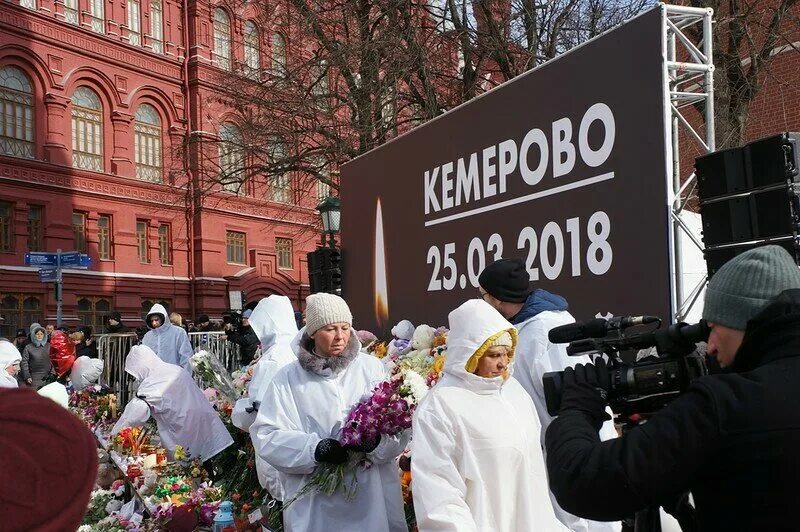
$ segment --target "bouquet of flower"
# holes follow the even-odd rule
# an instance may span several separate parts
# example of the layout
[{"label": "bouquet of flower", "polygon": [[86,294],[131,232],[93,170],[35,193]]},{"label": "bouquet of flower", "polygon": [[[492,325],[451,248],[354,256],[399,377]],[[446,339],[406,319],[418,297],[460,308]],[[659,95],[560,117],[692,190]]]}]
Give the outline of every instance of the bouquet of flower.
[{"label": "bouquet of flower", "polygon": [[357,482],[356,475],[358,468],[368,469],[371,465],[366,453],[354,449],[373,446],[382,437],[392,437],[411,427],[413,410],[415,406],[424,396],[428,389],[423,378],[413,371],[397,372],[389,380],[379,383],[373,390],[371,395],[354,406],[342,426],[339,442],[349,450],[350,458],[345,464],[334,464],[322,463],[318,465],[307,484],[301,488],[292,499],[284,503],[284,509],[300,497],[315,491],[330,495],[342,488],[348,500],[353,498],[357,491]]},{"label": "bouquet of flower", "polygon": [[229,402],[234,403],[241,395],[236,391],[231,377],[216,355],[207,351],[201,350],[190,358],[190,362],[196,375],[200,377],[206,385],[215,389],[224,395]]},{"label": "bouquet of flower", "polygon": [[125,427],[114,436],[113,443],[120,452],[130,451],[130,453],[136,455],[142,445],[147,443],[147,432],[140,427]]}]

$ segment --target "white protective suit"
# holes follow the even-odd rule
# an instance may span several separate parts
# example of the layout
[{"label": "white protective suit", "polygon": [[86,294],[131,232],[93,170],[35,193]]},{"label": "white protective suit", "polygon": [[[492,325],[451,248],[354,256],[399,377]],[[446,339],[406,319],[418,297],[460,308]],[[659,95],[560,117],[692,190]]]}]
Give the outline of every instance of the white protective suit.
[{"label": "white protective suit", "polygon": [[90,358],[86,356],[81,356],[76,359],[71,369],[70,380],[75,390],[80,391],[90,384],[97,382],[103,370],[104,364],[102,360]]},{"label": "white protective suit", "polygon": [[548,495],[547,475],[540,445],[540,424],[530,397],[513,377],[483,378],[466,371],[466,364],[475,352],[504,331],[512,330],[513,326],[486,302],[474,298],[450,313],[446,361],[441,381],[433,387],[415,411],[413,423],[412,470],[414,505],[419,531],[495,532],[544,531],[566,530],[556,517]]},{"label": "white protective suit", "polygon": [[[279,370],[263,394],[262,406],[251,429],[257,454],[282,473],[286,500],[291,499],[309,480],[317,465],[314,456],[317,445],[324,438],[338,438],[341,426],[352,408],[380,382],[386,378],[383,365],[378,359],[360,352],[360,344],[354,332],[342,356],[350,361],[342,370],[334,371],[326,365],[326,359],[308,352],[308,339],[303,328],[299,334],[297,360]],[[370,468],[357,470],[357,492],[353,500],[347,500],[341,490],[329,496],[313,492],[296,500],[284,513],[284,525],[287,532],[367,531],[372,532],[407,532],[396,460],[405,447],[409,438],[404,434],[397,437],[383,437],[375,450],[366,456],[373,464]]]},{"label": "white protective suit", "polygon": [[158,314],[162,316],[164,322],[161,326],[146,333],[141,344],[149,347],[159,358],[165,362],[183,367],[191,374],[192,370],[189,360],[194,353],[187,333],[184,329],[171,324],[165,308],[160,304],[155,304],[150,311],[146,321],[149,327],[149,317],[153,314]]},{"label": "white protective suit", "polygon": [[[253,401],[260,404],[264,392],[278,370],[289,363],[297,360],[292,344],[298,332],[291,302],[287,296],[273,295],[261,300],[255,308],[249,320],[250,325],[260,340],[262,354],[255,366],[253,375],[248,386],[248,396],[237,401],[231,416],[233,424],[243,430],[248,431],[255,420],[258,411],[253,406]],[[260,456],[256,455],[256,469],[260,485],[278,500],[283,500],[284,494],[281,474]],[[256,443],[256,434],[251,434],[252,442]],[[268,404],[263,408],[271,408]]]},{"label": "white protective suit", "polygon": [[4,341],[0,341],[0,388],[18,388],[18,382],[16,378],[8,373],[7,369],[12,366],[21,364],[21,354],[11,342]]},{"label": "white protective suit", "polygon": [[204,461],[208,460],[232,444],[233,440],[216,412],[188,373],[175,365],[162,362],[148,346],[133,346],[125,361],[125,370],[139,382],[137,397],[130,401],[112,431],[113,435],[125,427],[143,425],[152,415],[156,421],[163,447],[172,455],[177,444],[183,446],[187,453]]},{"label": "white protective suit", "polygon": [[259,339],[262,353],[254,368],[252,377],[248,385],[248,396],[236,401],[231,418],[233,424],[246,432],[255,420],[256,411],[247,412],[253,408],[253,402],[260,402],[261,396],[278,369],[297,359],[291,344],[297,335],[298,331],[294,317],[294,311],[290,300],[287,296],[272,295],[261,300],[254,309],[249,320],[249,324]]},{"label": "white protective suit", "polygon": [[[545,373],[553,371],[562,371],[579,363],[592,363],[588,356],[569,356],[566,351],[567,344],[554,344],[549,342],[548,333],[552,328],[576,322],[568,311],[554,311],[546,310],[516,325],[519,341],[514,364],[514,376],[533,400],[542,427],[541,436],[541,444],[544,449],[544,433],[554,418],[548,414],[545,399],[542,378]],[[622,525],[618,522],[596,522],[575,516],[562,509],[551,492],[550,496],[557,518],[574,532],[618,532]],[[607,421],[602,425],[599,435],[603,441],[618,437],[612,421]]]}]

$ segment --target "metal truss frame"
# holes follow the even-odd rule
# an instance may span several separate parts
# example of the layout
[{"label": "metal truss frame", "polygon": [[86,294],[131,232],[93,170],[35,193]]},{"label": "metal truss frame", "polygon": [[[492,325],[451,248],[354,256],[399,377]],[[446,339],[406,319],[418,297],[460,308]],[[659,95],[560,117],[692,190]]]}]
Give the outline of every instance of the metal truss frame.
[{"label": "metal truss frame", "polygon": [[[684,237],[700,249],[704,249],[701,235],[690,229],[680,217],[697,185],[695,172],[685,177],[681,175],[680,142],[686,135],[706,153],[715,152],[714,93],[712,39],[713,10],[709,8],[696,8],[662,4],[662,42],[664,82],[664,114],[666,130],[667,162],[668,181],[667,186],[670,223],[670,257],[672,320],[679,321],[683,319],[702,293],[707,280],[707,275],[684,297],[684,286],[682,264]],[[690,106],[702,109],[702,123],[692,124],[685,116],[685,110]]]}]

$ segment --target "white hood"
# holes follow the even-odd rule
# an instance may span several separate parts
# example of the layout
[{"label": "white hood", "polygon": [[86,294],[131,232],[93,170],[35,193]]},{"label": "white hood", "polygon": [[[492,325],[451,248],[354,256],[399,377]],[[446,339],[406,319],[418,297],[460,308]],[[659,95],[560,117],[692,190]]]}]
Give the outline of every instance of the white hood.
[{"label": "white hood", "polygon": [[262,352],[265,352],[276,343],[290,343],[298,331],[294,316],[294,311],[290,300],[287,296],[273,295],[261,300],[254,309],[249,319],[250,325],[260,341]]},{"label": "white hood", "polygon": [[90,384],[97,382],[103,370],[104,364],[102,360],[90,358],[86,356],[81,356],[76,359],[72,367],[71,372],[70,379],[76,391],[80,391]]},{"label": "white hood", "polygon": [[[462,381],[462,386],[477,393],[492,393],[498,391],[506,380],[502,377],[488,378],[480,377],[467,371],[466,364],[475,352],[485,344],[489,339],[507,331],[511,334],[513,343],[512,350],[516,348],[516,331],[513,325],[485,301],[478,299],[473,299],[465,302],[449,314],[449,331],[447,341],[447,354],[443,372]],[[508,373],[510,377],[512,368],[510,365]]]},{"label": "white hood", "polygon": [[49,398],[63,407],[68,409],[69,403],[69,397],[67,392],[65,386],[58,382],[53,382],[37,390],[39,395]]},{"label": "white hood", "polygon": [[147,326],[149,327],[149,319],[151,315],[155,314],[159,314],[163,318],[163,322],[161,326],[152,330],[160,331],[165,330],[171,326],[171,322],[170,321],[166,310],[164,306],[160,304],[154,304],[148,313],[145,320]]},{"label": "white hood", "polygon": [[7,368],[21,362],[21,356],[18,350],[12,343],[5,341],[0,341],[0,388],[16,388],[18,385],[16,378],[7,373]]}]

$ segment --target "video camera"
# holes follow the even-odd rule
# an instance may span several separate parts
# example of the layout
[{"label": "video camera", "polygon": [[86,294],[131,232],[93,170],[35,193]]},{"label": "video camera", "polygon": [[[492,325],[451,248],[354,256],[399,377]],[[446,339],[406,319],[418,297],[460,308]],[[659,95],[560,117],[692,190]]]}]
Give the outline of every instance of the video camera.
[{"label": "video camera", "polygon": [[[627,423],[634,414],[646,416],[660,409],[686,389],[692,380],[707,374],[704,356],[697,353],[696,342],[708,341],[709,329],[704,319],[692,326],[682,322],[671,325],[665,329],[659,329],[661,322],[660,318],[649,316],[589,320],[589,322],[569,324],[552,329],[548,335],[552,343],[570,343],[567,349],[568,355],[603,354],[609,356],[608,368],[611,388],[608,392],[608,398],[611,409]],[[562,398],[563,371],[544,373],[543,384],[547,409],[551,416],[557,415]],[[656,354],[630,363],[624,362],[621,354],[626,351],[655,348]],[[626,328],[658,322],[657,328],[644,332],[626,335]]]}]

